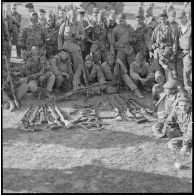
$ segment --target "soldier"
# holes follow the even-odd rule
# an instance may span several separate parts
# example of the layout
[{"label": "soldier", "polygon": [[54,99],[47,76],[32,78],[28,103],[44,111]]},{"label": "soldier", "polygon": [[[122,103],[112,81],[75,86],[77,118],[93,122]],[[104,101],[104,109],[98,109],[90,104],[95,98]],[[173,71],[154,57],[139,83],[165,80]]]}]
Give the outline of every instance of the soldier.
[{"label": "soldier", "polygon": [[40,57],[39,54],[39,48],[36,46],[32,46],[31,51],[31,56],[26,62],[26,67],[25,65],[26,70],[25,74],[25,78],[22,79],[25,81],[23,81],[26,86],[24,87],[27,89],[26,92],[28,91],[28,88],[32,93],[33,95],[37,95],[38,91],[38,86],[42,86],[42,88],[45,84],[46,86],[47,97],[50,98],[52,97],[52,92],[55,81],[55,77],[52,72],[51,69],[49,62],[47,61],[45,57]]},{"label": "soldier", "polygon": [[89,55],[85,57],[85,64],[80,64],[74,76],[73,86],[74,90],[75,90],[82,86],[83,84],[82,80],[84,79],[84,81],[89,83],[89,85],[93,83],[97,82],[100,84],[100,88],[99,86],[92,91],[96,92],[94,91],[99,92],[100,89],[105,90],[106,87],[105,84],[101,84],[105,82],[105,79],[103,74],[99,66],[99,65],[94,64],[92,57]]},{"label": "soldier", "polygon": [[[101,62],[105,61],[107,53],[109,52],[109,45],[107,39],[107,30],[106,30],[104,14],[105,14],[103,10],[98,11],[97,20],[93,20],[90,22],[93,26],[92,37],[92,45],[90,51],[92,52],[93,58],[95,63],[99,65],[101,64]],[[93,11],[96,11],[94,8]]]},{"label": "soldier", "polygon": [[152,17],[153,15],[153,13],[154,3],[150,3],[147,9],[146,10],[146,14],[145,18]]},{"label": "soldier", "polygon": [[179,48],[183,55],[183,75],[185,90],[189,92],[191,95],[192,91],[192,44],[191,21],[188,21],[186,14],[183,11],[179,14],[178,19],[180,19],[180,24],[178,32],[179,36]]},{"label": "soldier", "polygon": [[169,14],[170,11],[174,11],[175,9],[173,3],[174,2],[170,2],[168,6],[167,7],[167,13]]},{"label": "soldier", "polygon": [[157,70],[161,71],[165,73],[166,80],[175,77],[173,70],[174,70],[173,66],[173,62],[175,62],[176,55],[177,49],[177,37],[175,33],[172,30],[167,20],[168,18],[167,14],[166,14],[163,9],[162,13],[160,13],[159,18],[160,24],[156,27],[154,31],[151,39],[152,41],[152,47],[154,50],[154,58],[156,66],[156,70]]},{"label": "soldier", "polygon": [[55,93],[58,94],[60,93],[60,90],[62,86],[66,88],[65,89],[66,91],[72,88],[73,76],[72,64],[71,62],[70,55],[68,51],[64,49],[61,49],[58,54],[54,56],[51,62],[51,68],[56,79],[55,84]]},{"label": "soldier", "polygon": [[46,15],[46,11],[43,9],[39,9],[39,14],[38,12],[39,18],[38,17],[39,22],[40,26],[41,24],[41,27],[45,27],[47,23],[45,16]]},{"label": "soldier", "polygon": [[126,66],[124,64],[120,59],[117,59],[115,62],[114,56],[112,53],[108,53],[106,62],[102,63],[101,68],[102,71],[104,75],[106,81],[112,81],[114,85],[118,83],[116,82],[121,80],[120,79],[124,82],[127,87],[132,91],[134,91],[135,95],[141,98],[143,98],[139,90],[135,84],[129,76],[127,72]]},{"label": "soldier", "polygon": [[69,18],[68,22],[64,22],[61,26],[59,31],[58,40],[58,49],[62,49],[62,47],[68,51],[69,51],[73,61],[73,72],[75,73],[78,67],[82,62],[81,48],[80,46],[85,37],[85,32],[83,26],[80,25],[76,20],[77,20],[77,16],[75,11],[71,10],[68,13],[68,18]]},{"label": "soldier", "polygon": [[12,7],[12,18],[14,21],[12,24],[12,37],[13,35],[12,44],[15,45],[16,45],[17,57],[17,58],[21,58],[21,51],[18,45],[18,38],[20,30],[21,20],[21,15],[17,12],[17,8],[16,4],[13,4]]},{"label": "soldier", "polygon": [[183,96],[178,99],[178,105],[174,111],[168,116],[165,126],[163,130],[164,133],[167,137],[172,138],[168,143],[168,147],[173,150],[181,149],[180,150],[180,154],[184,155],[185,154],[191,149],[192,145],[192,116],[191,103],[189,99],[187,97]]},{"label": "soldier", "polygon": [[134,50],[132,46],[132,45],[135,41],[135,39],[133,37],[134,30],[131,26],[126,23],[126,17],[124,14],[120,14],[117,16],[118,24],[113,30],[113,34],[112,32],[113,37],[112,40],[113,40],[113,44],[117,52],[117,56],[116,58],[121,60],[125,65],[127,60],[127,64],[126,67],[129,72],[129,68],[130,64],[134,61]]},{"label": "soldier", "polygon": [[58,28],[59,30],[61,26],[66,20],[66,17],[64,15],[64,11],[63,10],[59,10],[58,13],[58,15],[56,17],[56,24]]},{"label": "soldier", "polygon": [[144,2],[140,2],[138,6],[138,13],[144,17],[144,10],[143,5],[144,7]]},{"label": "soldier", "polygon": [[139,14],[135,15],[136,26],[135,27],[134,36],[136,40],[136,42],[134,46],[135,53],[136,55],[139,51],[140,52],[144,53],[145,56],[147,52],[146,41],[146,36],[148,29],[147,25],[144,22],[144,16],[142,16],[142,15],[138,13]]},{"label": "soldier", "polygon": [[151,69],[150,65],[144,60],[144,55],[142,53],[138,53],[136,56],[135,61],[130,66],[130,76],[135,84],[136,84],[138,88],[142,90],[143,89],[147,91],[151,92],[154,81],[154,74]]},{"label": "soldier", "polygon": [[[39,51],[43,51],[45,50],[45,44],[46,42],[45,33],[43,29],[38,23],[38,15],[36,12],[32,12],[30,15],[30,23],[24,27],[24,28],[20,34],[19,37],[18,44],[22,50],[23,56],[24,61],[26,61],[28,58],[32,48],[32,46],[37,46],[39,49]],[[42,53],[44,52],[40,52]]]},{"label": "soldier", "polygon": [[175,107],[176,107],[177,103],[177,90],[178,84],[177,80],[171,79],[170,78],[163,86],[164,90],[164,94],[162,95],[160,100],[158,101],[163,101],[164,103],[164,110],[160,113],[158,113],[158,122],[152,126],[152,129],[154,136],[158,137],[162,137],[165,135],[162,132],[162,130],[164,126],[164,124],[168,116]]},{"label": "soldier", "polygon": [[164,91],[164,90],[163,86],[165,82],[165,78],[162,72],[158,71],[156,71],[155,74],[155,78],[156,84],[153,86],[152,91],[152,104],[155,106],[158,101],[161,97]]},{"label": "soldier", "polygon": [[35,12],[33,3],[27,3],[25,6],[25,7],[27,10],[30,16],[30,12],[31,13]]},{"label": "soldier", "polygon": [[46,57],[49,58],[53,58],[53,56],[57,54],[58,48],[58,29],[56,25],[54,15],[51,14],[53,13],[51,13],[46,16],[47,24],[44,30],[45,30],[46,38]]}]

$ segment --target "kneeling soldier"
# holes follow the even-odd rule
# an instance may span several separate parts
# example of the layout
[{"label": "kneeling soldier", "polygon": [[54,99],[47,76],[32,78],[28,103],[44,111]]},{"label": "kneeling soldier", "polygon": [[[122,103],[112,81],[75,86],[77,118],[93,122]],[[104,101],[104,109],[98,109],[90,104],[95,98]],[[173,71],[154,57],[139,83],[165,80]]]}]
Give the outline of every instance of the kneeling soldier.
[{"label": "kneeling soldier", "polygon": [[173,138],[168,144],[169,148],[174,150],[175,149],[179,149],[182,147],[181,153],[183,154],[187,152],[188,149],[190,149],[192,142],[192,116],[191,103],[188,97],[182,96],[178,99],[178,105],[174,111],[169,115],[166,121],[166,123],[163,129],[163,132],[167,137],[172,138]]},{"label": "kneeling soldier", "polygon": [[71,62],[71,58],[69,53],[67,50],[63,49],[61,49],[58,54],[54,56],[51,62],[51,68],[56,78],[55,85],[55,90],[56,94],[59,94],[62,86],[65,88],[65,92],[66,91],[72,88],[73,74],[73,67]]},{"label": "kneeling soldier", "polygon": [[84,64],[80,64],[74,76],[73,86],[74,90],[78,89],[81,85],[82,87],[82,78],[86,81],[84,82],[88,82],[89,84],[98,82],[99,84],[99,86],[92,91],[95,92],[95,89],[96,89],[99,94],[100,90],[105,90],[106,87],[105,84],[101,84],[106,82],[103,74],[99,66],[95,64],[94,63],[92,57],[93,56],[87,55],[85,58],[85,62]]}]

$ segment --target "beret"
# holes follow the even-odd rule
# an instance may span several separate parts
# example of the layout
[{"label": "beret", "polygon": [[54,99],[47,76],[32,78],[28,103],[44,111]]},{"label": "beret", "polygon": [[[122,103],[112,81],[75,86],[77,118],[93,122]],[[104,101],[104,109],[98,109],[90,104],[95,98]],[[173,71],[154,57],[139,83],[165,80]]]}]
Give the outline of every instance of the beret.
[{"label": "beret", "polygon": [[34,8],[33,3],[28,3],[24,6],[27,8]]},{"label": "beret", "polygon": [[39,9],[39,12],[41,13],[45,13],[47,12],[43,9]]}]

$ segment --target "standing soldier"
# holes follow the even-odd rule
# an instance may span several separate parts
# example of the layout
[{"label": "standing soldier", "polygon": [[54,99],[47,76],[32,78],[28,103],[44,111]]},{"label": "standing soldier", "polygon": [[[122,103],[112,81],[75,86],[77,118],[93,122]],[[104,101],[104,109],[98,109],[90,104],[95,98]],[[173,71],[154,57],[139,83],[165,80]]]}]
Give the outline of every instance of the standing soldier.
[{"label": "standing soldier", "polygon": [[17,57],[17,58],[21,58],[21,51],[18,45],[18,38],[20,30],[21,16],[17,11],[17,7],[16,4],[13,4],[12,7],[12,18],[14,21],[12,24],[12,34],[13,38],[12,43],[14,45],[16,45]]},{"label": "standing soldier", "polygon": [[117,56],[116,58],[121,60],[126,66],[127,70],[129,71],[130,64],[134,61],[134,57],[135,55],[134,50],[132,46],[135,41],[135,38],[133,38],[134,33],[134,29],[129,25],[126,22],[126,17],[124,14],[120,14],[117,16],[118,24],[113,30],[113,34],[112,32],[113,37],[112,40],[113,40],[113,44],[117,52]]},{"label": "standing soldier", "polygon": [[159,19],[160,23],[155,29],[152,36],[152,47],[154,50],[154,58],[156,66],[156,70],[162,71],[165,75],[167,80],[175,76],[172,72],[173,68],[172,66],[175,61],[177,48],[177,39],[176,35],[172,30],[167,20],[168,18],[167,14],[163,11],[159,16]]},{"label": "standing soldier", "polygon": [[45,27],[47,23],[45,16],[46,15],[46,11],[44,9],[40,9],[38,14],[39,16],[39,20],[38,18],[39,22],[40,26],[41,24],[41,27]]},{"label": "standing soldier", "polygon": [[54,15],[53,16],[51,12],[50,14],[46,16],[46,19],[47,23],[45,28],[46,42],[46,56],[48,59],[53,57],[53,56],[57,54],[58,48],[58,29],[56,25]]},{"label": "standing soldier", "polygon": [[144,2],[140,2],[138,6],[138,13],[144,17],[144,10],[143,5],[144,7]]},{"label": "standing soldier", "polygon": [[77,16],[75,11],[71,9],[68,13],[68,21],[63,23],[60,28],[58,38],[58,49],[62,50],[61,49],[63,48],[70,52],[73,62],[73,72],[75,73],[80,63],[81,64],[82,64],[82,60],[81,49],[80,45],[82,41],[83,41],[85,37],[85,33],[84,29],[77,21]]},{"label": "standing soldier", "polygon": [[70,55],[67,50],[61,49],[58,54],[54,56],[51,62],[51,68],[56,78],[55,85],[55,93],[58,94],[60,93],[60,90],[63,85],[65,87],[65,91],[70,90],[68,89],[72,88],[73,77],[73,73],[71,59]]},{"label": "standing soldier", "polygon": [[179,13],[178,19],[180,19],[180,23],[179,30],[178,35],[179,33],[179,48],[183,55],[183,74],[184,84],[185,90],[192,94],[192,33],[191,21],[188,21],[187,17],[185,12],[181,11],[183,12]]},{"label": "standing soldier", "polygon": [[46,40],[44,31],[42,27],[38,24],[38,15],[36,12],[32,12],[30,15],[30,23],[26,26],[24,28],[20,34],[19,37],[18,44],[21,48],[23,53],[23,57],[24,61],[26,61],[30,54],[32,46],[36,46],[39,48],[40,54],[43,53],[44,53]]},{"label": "standing soldier", "polygon": [[144,16],[138,13],[135,17],[136,23],[134,34],[136,41],[135,45],[134,46],[135,54],[139,53],[137,52],[142,52],[146,57],[147,52],[146,41],[146,36],[148,29],[147,25],[144,22]]}]

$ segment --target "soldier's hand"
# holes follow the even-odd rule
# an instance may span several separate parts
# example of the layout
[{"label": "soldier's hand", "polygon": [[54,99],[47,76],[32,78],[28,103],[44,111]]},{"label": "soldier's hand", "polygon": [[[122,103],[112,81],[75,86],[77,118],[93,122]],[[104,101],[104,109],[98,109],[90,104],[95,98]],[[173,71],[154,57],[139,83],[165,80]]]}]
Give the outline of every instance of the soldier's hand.
[{"label": "soldier's hand", "polygon": [[44,76],[46,75],[43,75],[39,77],[39,81],[42,82],[44,81],[46,77]]}]

